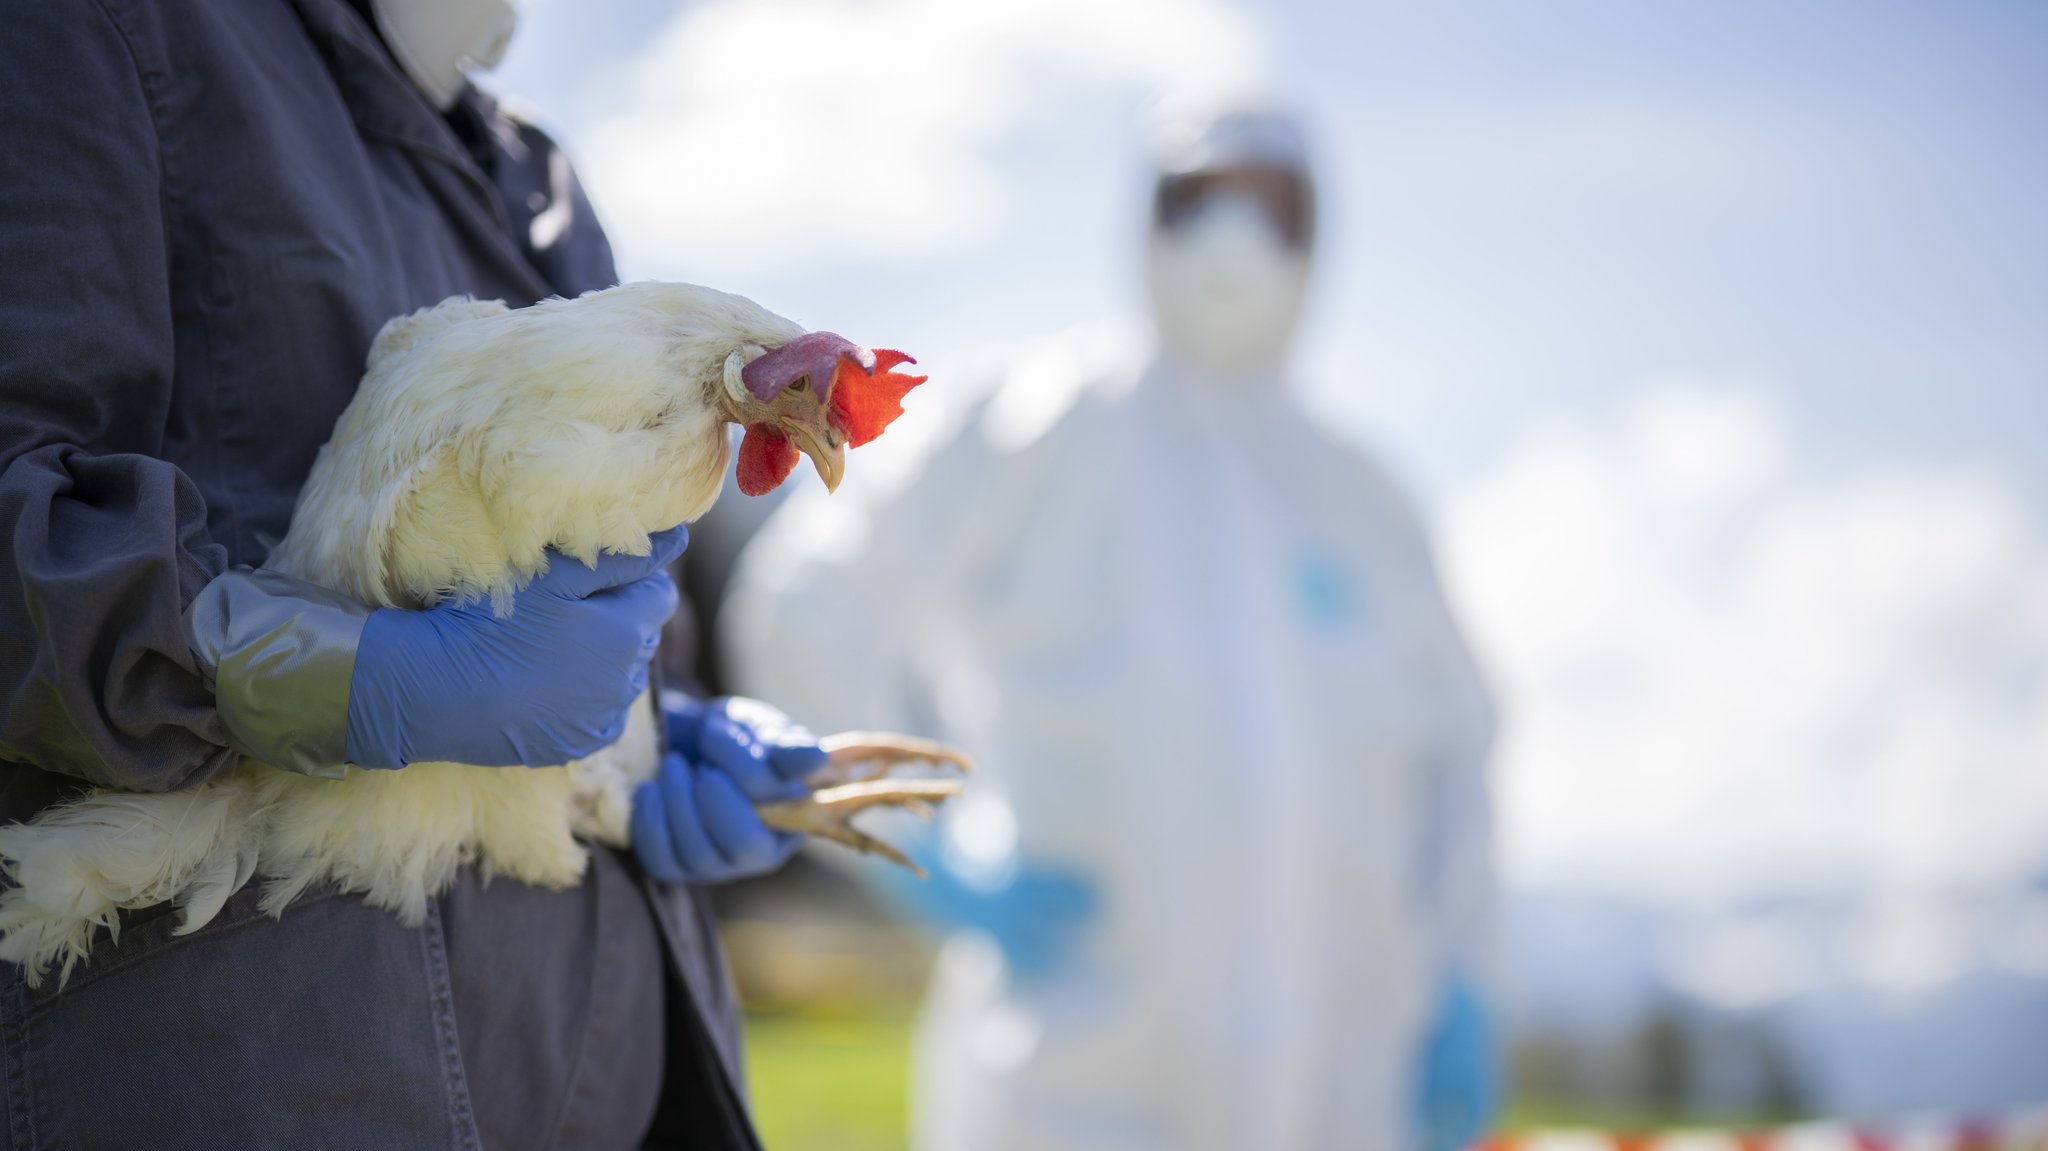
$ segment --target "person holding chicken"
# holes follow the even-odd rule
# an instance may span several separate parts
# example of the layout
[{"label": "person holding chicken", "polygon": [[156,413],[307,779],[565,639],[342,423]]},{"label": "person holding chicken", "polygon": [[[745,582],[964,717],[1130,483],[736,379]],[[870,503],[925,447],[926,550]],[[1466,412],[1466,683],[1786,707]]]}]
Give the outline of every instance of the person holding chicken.
[{"label": "person holding chicken", "polygon": [[870,495],[865,509],[790,501],[744,555],[723,623],[738,681],[812,723],[925,721],[976,752],[985,780],[956,802],[925,855],[933,883],[892,887],[914,911],[957,933],[942,951],[916,1042],[916,1142],[929,1151],[1128,1148],[1458,1148],[1480,1134],[1497,1104],[1487,760],[1494,725],[1488,696],[1444,603],[1423,535],[1402,497],[1374,463],[1309,420],[1288,392],[1287,352],[1307,293],[1316,226],[1314,189],[1301,130],[1291,115],[1248,104],[1175,126],[1162,141],[1146,260],[1157,345],[1136,359],[1066,345],[1020,368],[900,492]]},{"label": "person holding chicken", "polygon": [[[467,80],[502,51],[516,15],[507,0],[52,0],[10,11],[0,50],[0,536],[0,820],[13,824],[95,803],[136,814],[135,835],[106,840],[122,866],[148,871],[143,820],[253,761],[316,778],[405,772],[439,760],[503,773],[555,766],[612,746],[637,713],[657,635],[679,599],[665,568],[684,549],[685,530],[659,523],[645,554],[560,555],[497,603],[445,598],[419,610],[370,606],[259,565],[286,534],[301,487],[357,388],[372,341],[388,320],[459,295],[523,306],[616,284],[610,247],[561,151]],[[828,753],[777,711],[748,701],[676,702],[665,718],[667,755],[631,799],[631,851],[593,846],[580,881],[558,891],[465,867],[408,922],[343,890],[312,889],[272,917],[245,862],[202,877],[219,897],[104,915],[101,936],[66,979],[0,966],[0,1148],[350,1148],[757,1147],[741,1081],[737,1012],[701,885],[778,867],[797,839],[763,824],[754,804],[788,799]],[[10,874],[9,894],[86,889],[108,875]],[[749,458],[756,487],[786,475],[798,452],[777,440]],[[764,377],[772,350],[755,347],[761,413],[792,382]],[[836,424],[818,447],[821,472],[839,467]],[[171,820],[150,826],[172,836],[206,831]],[[825,377],[795,406],[820,409]]]}]

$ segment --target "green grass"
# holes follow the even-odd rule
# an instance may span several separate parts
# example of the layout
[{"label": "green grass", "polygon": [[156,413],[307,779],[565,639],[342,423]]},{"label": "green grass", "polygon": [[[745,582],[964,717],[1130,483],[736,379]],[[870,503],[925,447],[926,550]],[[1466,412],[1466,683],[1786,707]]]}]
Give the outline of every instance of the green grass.
[{"label": "green grass", "polygon": [[[911,1017],[907,1010],[849,1014],[752,1014],[747,1019],[747,1065],[755,1117],[768,1151],[902,1151],[907,1142],[907,1106]],[[1501,1127],[1510,1131],[1563,1126],[1624,1130],[1657,1129],[1675,1125],[1716,1126],[1714,1119],[1655,1109],[1623,1110],[1524,1097],[1512,1101]],[[1761,1117],[1726,1117],[1721,1121],[1737,1126],[1790,1120],[1792,1115]]]},{"label": "green grass", "polygon": [[906,1013],[849,1016],[753,1015],[747,1019],[747,1068],[755,1117],[767,1151],[901,1151],[906,1146],[910,1019]]}]

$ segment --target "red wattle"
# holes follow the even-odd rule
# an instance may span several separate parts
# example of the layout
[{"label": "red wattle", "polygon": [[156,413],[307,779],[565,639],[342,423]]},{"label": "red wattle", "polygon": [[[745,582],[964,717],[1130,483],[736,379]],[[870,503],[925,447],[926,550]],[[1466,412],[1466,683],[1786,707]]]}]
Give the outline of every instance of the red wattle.
[{"label": "red wattle", "polygon": [[780,485],[793,471],[801,455],[786,437],[764,424],[752,424],[747,427],[739,451],[737,478],[740,491],[749,496],[763,495]]}]

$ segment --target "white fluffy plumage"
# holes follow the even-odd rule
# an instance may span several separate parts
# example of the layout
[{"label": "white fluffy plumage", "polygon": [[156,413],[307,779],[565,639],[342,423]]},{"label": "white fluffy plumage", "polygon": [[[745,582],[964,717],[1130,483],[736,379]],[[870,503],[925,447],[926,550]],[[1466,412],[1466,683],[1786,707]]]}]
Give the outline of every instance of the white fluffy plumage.
[{"label": "white fluffy plumage", "polygon": [[[603,551],[647,555],[650,533],[700,516],[718,496],[730,456],[721,404],[729,357],[783,344],[803,330],[743,298],[687,284],[638,283],[518,310],[462,297],[389,322],[373,344],[364,381],[314,465],[288,531],[267,566],[378,606],[416,608],[451,597],[488,597],[506,611],[512,592],[544,568],[548,547],[589,563]],[[185,933],[201,927],[255,874],[268,881],[262,907],[275,915],[308,887],[330,881],[415,924],[462,865],[557,889],[579,882],[588,858],[578,837],[625,845],[632,786],[651,775],[659,754],[652,710],[643,698],[617,745],[564,767],[520,771],[426,762],[398,771],[349,770],[344,780],[311,779],[251,761],[197,788],[166,794],[96,792],[0,831],[0,865],[17,884],[0,896],[0,958],[23,965],[32,984],[59,959],[67,976],[102,928],[117,929],[117,910],[177,901]]]}]

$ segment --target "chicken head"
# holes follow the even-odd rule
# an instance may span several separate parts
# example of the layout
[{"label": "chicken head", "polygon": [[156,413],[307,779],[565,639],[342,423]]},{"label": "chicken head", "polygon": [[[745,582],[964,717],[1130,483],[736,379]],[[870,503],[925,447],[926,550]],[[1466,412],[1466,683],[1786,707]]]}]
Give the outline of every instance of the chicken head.
[{"label": "chicken head", "polygon": [[864,348],[831,332],[809,332],[773,349],[734,351],[725,364],[725,417],[745,428],[738,463],[738,481],[742,493],[758,496],[774,489],[792,473],[800,453],[809,456],[828,490],[836,489],[844,474],[844,451],[872,441],[902,412],[901,399],[925,378],[893,370],[915,360],[898,350]]}]

